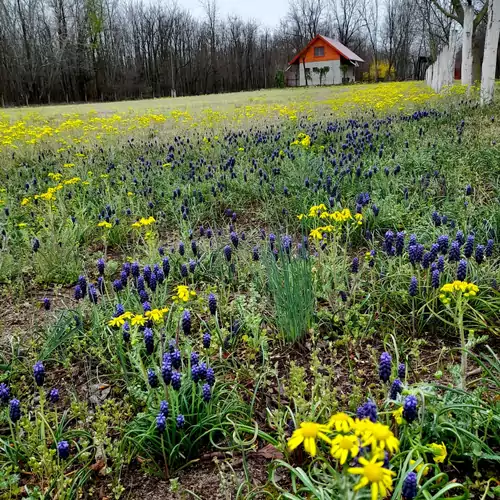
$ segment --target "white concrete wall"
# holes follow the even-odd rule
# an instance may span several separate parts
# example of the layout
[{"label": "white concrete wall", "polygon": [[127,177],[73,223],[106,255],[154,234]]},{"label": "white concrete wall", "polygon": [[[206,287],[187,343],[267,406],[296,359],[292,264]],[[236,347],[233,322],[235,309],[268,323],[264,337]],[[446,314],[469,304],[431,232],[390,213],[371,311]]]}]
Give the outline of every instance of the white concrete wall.
[{"label": "white concrete wall", "polygon": [[[308,80],[308,85],[320,85],[319,74],[313,72],[313,67],[317,67],[320,68],[326,66],[330,67],[329,72],[323,77],[322,82],[323,85],[341,84],[342,82],[343,74],[340,68],[340,60],[332,60],[334,61],[310,62],[305,62],[305,68],[310,68],[311,79]],[[299,86],[305,86],[306,84],[304,70],[304,65],[301,61],[299,65]],[[354,68],[351,64],[346,74],[350,82],[354,82]]]}]

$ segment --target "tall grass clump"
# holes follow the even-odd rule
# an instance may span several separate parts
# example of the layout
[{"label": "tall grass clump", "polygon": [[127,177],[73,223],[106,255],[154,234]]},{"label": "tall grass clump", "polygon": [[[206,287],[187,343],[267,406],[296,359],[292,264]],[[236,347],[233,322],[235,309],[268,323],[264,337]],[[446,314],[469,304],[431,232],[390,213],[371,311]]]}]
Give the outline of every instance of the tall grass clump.
[{"label": "tall grass clump", "polygon": [[278,253],[270,252],[264,257],[269,289],[275,310],[275,318],[277,327],[283,335],[286,342],[294,343],[302,339],[311,326],[314,314],[315,298],[313,291],[312,264],[304,249],[299,256],[292,256],[282,249]]}]

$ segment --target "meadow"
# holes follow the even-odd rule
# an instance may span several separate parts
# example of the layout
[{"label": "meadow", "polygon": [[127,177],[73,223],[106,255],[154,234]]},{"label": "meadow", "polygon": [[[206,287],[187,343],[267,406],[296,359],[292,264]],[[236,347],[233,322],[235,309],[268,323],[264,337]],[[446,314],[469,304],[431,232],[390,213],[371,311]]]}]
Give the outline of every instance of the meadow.
[{"label": "meadow", "polygon": [[437,96],[420,81],[347,86],[274,90],[171,99],[11,109],[0,111],[0,296],[0,499],[144,498],[329,499],[486,499],[500,497],[500,251],[500,157],[498,104],[479,108],[477,90],[454,86]]}]

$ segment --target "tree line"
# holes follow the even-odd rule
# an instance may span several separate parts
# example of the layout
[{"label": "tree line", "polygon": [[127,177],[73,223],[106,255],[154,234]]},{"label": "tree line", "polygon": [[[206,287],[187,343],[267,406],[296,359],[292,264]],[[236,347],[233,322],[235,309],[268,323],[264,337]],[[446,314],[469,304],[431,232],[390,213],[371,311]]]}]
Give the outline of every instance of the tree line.
[{"label": "tree line", "polygon": [[[279,25],[273,29],[261,26],[254,20],[222,15],[215,0],[205,0],[203,18],[196,18],[178,4],[155,3],[130,0],[0,0],[0,105],[11,105],[129,99],[224,92],[274,87],[283,83],[282,74],[293,55],[318,33],[338,39],[368,62],[359,69],[358,78],[385,79],[423,78],[425,70],[448,40],[450,28],[460,20],[462,0],[292,0]],[[484,45],[484,1],[468,2],[475,15],[472,47]],[[480,69],[481,47],[474,60]]]}]

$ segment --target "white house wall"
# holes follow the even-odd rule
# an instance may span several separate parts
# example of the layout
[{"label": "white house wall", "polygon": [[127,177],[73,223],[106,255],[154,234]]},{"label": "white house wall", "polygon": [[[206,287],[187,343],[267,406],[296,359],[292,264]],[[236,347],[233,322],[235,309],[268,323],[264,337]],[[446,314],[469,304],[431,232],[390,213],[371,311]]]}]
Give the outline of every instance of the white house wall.
[{"label": "white house wall", "polygon": [[[324,85],[341,84],[343,76],[340,67],[340,60],[333,60],[329,61],[306,62],[305,67],[310,69],[311,78],[308,82],[308,85],[319,85],[320,81],[319,74],[312,71],[314,67],[321,68],[327,66],[330,68],[329,72],[324,75],[321,83]],[[299,65],[299,85],[304,86],[306,85],[304,69],[304,64],[301,62]],[[354,81],[354,67],[350,65],[346,75],[348,77],[350,82]]]}]

